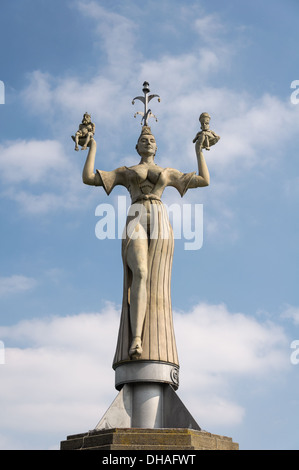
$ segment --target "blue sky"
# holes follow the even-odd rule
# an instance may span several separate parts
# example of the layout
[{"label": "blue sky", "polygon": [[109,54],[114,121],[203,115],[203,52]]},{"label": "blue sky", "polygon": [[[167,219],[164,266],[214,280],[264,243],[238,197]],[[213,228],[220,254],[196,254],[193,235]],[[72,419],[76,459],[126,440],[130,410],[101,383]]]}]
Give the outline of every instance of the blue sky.
[{"label": "blue sky", "polygon": [[199,129],[198,116],[205,110],[212,116],[211,126],[222,138],[206,157],[211,177],[210,187],[189,191],[183,199],[170,188],[164,194],[165,204],[203,204],[203,245],[200,250],[185,251],[185,240],[176,240],[172,277],[172,299],[181,371],[179,395],[203,430],[231,436],[244,449],[298,449],[298,357],[290,345],[299,338],[299,300],[298,295],[299,105],[291,101],[291,82],[298,79],[298,4],[295,0],[229,1],[114,1],[16,0],[2,4],[0,23],[1,51],[0,80],[5,84],[5,104],[0,104],[0,187],[1,205],[0,340],[5,347],[5,364],[0,364],[0,449],[56,449],[66,435],[93,429],[116,395],[112,362],[116,341],[122,292],[122,270],[119,240],[99,240],[95,234],[97,205],[110,203],[116,208],[120,197],[126,196],[123,188],[116,188],[108,198],[102,188],[91,188],[82,184],[81,174],[86,153],[74,151],[71,135],[75,132],[84,112],[89,111],[96,126],[97,154],[95,167],[106,170],[138,162],[135,146],[141,126],[134,116],[139,104],[131,105],[132,98],[140,94],[143,81],[148,80],[152,92],[161,95],[161,102],[152,104],[159,121],[150,123],[158,144],[157,163],[189,172],[197,169],[192,140]]}]

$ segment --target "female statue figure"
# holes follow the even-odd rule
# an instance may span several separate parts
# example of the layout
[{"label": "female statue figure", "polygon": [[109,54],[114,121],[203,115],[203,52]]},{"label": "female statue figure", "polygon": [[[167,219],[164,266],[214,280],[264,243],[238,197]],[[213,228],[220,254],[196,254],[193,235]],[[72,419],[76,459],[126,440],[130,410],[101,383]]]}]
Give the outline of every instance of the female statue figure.
[{"label": "female statue figure", "polygon": [[127,188],[131,197],[132,205],[127,218],[126,235],[122,241],[122,254],[124,273],[122,310],[118,340],[113,366],[114,368],[125,362],[139,359],[143,360],[160,361],[178,365],[178,360],[173,328],[170,289],[171,272],[173,253],[173,235],[167,212],[161,201],[162,193],[167,186],[174,186],[182,196],[191,188],[203,187],[209,185],[209,172],[203,155],[201,138],[196,142],[195,147],[198,164],[198,172],[184,173],[172,168],[162,168],[154,162],[157,146],[149,126],[144,125],[136,146],[137,151],[141,158],[138,164],[129,168],[125,166],[109,171],[94,170],[96,150],[96,141],[92,138],[82,177],[85,184],[103,187],[108,195],[117,184]]}]

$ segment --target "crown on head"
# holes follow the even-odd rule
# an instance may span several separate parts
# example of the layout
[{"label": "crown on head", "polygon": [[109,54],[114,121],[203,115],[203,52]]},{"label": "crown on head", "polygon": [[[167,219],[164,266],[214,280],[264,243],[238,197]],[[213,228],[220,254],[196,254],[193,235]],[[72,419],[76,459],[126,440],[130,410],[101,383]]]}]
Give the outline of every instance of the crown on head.
[{"label": "crown on head", "polygon": [[148,126],[143,126],[141,132],[140,136],[145,135],[152,135],[151,128]]},{"label": "crown on head", "polygon": [[208,118],[211,119],[209,114],[207,112],[203,112],[203,114],[202,112],[199,118],[200,123],[204,118]]}]

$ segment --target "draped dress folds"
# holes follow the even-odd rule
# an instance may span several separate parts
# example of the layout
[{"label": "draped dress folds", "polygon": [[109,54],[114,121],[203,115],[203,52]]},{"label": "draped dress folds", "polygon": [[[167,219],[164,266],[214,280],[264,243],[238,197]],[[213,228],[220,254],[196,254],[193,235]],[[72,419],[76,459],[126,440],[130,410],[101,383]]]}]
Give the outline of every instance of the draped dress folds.
[{"label": "draped dress folds", "polygon": [[[171,277],[174,243],[172,228],[170,224],[167,211],[160,198],[166,186],[174,186],[183,197],[195,172],[189,173],[183,173],[175,169],[167,168],[163,169],[156,165],[148,170],[144,165],[140,164],[133,167],[122,167],[112,171],[107,171],[96,170],[100,175],[105,190],[108,195],[116,185],[121,185],[126,187],[130,193],[132,205],[128,213],[125,230],[122,242],[123,278],[123,293],[122,308],[118,338],[113,364],[114,369],[120,364],[132,361],[129,355],[129,350],[132,340],[132,336],[130,324],[130,291],[132,280],[132,273],[127,262],[127,249],[134,236],[138,236],[136,229],[138,225],[136,217],[140,220],[140,213],[146,214],[146,220],[150,221],[150,234],[147,226],[148,246],[147,304],[142,336],[142,352],[140,360],[164,362],[179,365],[173,325],[171,298]],[[148,190],[145,183],[149,178],[153,183]]]}]

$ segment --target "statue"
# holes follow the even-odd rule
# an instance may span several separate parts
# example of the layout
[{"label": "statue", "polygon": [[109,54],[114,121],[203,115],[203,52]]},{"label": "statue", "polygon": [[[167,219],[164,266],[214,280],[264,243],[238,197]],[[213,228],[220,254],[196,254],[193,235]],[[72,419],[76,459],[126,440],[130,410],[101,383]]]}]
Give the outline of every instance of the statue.
[{"label": "statue", "polygon": [[202,123],[204,131],[198,134],[194,141],[198,165],[198,172],[183,173],[177,169],[160,167],[155,161],[157,146],[155,138],[148,124],[148,119],[153,116],[148,106],[150,100],[158,95],[149,95],[149,86],[146,81],[143,85],[144,97],[133,98],[144,102],[144,113],[139,112],[142,116],[142,130],[137,142],[136,149],[140,157],[139,163],[130,167],[123,166],[111,171],[95,170],[96,142],[90,134],[90,147],[83,170],[82,180],[86,185],[103,186],[108,196],[116,185],[122,185],[129,191],[132,203],[126,222],[126,235],[122,241],[122,256],[124,273],[122,309],[118,339],[113,365],[114,369],[127,362],[142,360],[178,365],[178,358],[173,327],[170,288],[170,284],[174,244],[173,235],[167,212],[161,200],[162,193],[167,186],[175,187],[183,197],[188,189],[208,186],[210,181],[209,173],[202,150],[217,142],[215,134],[208,130],[207,115]]},{"label": "statue", "polygon": [[79,126],[79,128],[74,137],[73,135],[72,138],[75,142],[75,149],[76,151],[80,150],[78,144],[82,146],[81,150],[86,150],[90,143],[91,139],[93,139],[93,138],[95,131],[95,124],[91,122],[91,116],[86,112],[83,116],[82,122]]},{"label": "statue", "polygon": [[[228,438],[204,432],[179,398],[176,392],[179,386],[179,366],[173,326],[170,287],[174,242],[173,234],[166,209],[160,199],[167,185],[176,188],[182,197],[188,189],[208,186],[210,181],[208,170],[203,153],[203,148],[207,149],[219,141],[219,136],[209,129],[210,116],[204,112],[200,117],[202,128],[194,140],[199,172],[183,173],[177,169],[160,167],[155,161],[157,146],[155,138],[148,123],[149,118],[154,116],[148,106],[150,101],[159,95],[149,95],[149,84],[144,81],[143,88],[144,96],[134,97],[144,104],[144,112],[136,112],[142,115],[142,128],[136,147],[141,161],[132,167],[123,166],[111,171],[95,170],[96,142],[90,116],[86,113],[79,131],[73,139],[84,148],[88,145],[89,149],[82,175],[83,182],[88,185],[102,186],[108,196],[116,185],[122,185],[129,191],[132,203],[127,215],[125,230],[122,238],[123,282],[123,298],[118,339],[113,364],[115,372],[115,384],[118,394],[93,430],[67,437],[67,441],[61,443],[61,449],[78,450],[91,449],[95,450],[150,449],[164,448],[183,449],[222,449],[233,450],[239,447]],[[148,429],[156,429],[152,434]]]},{"label": "statue", "polygon": [[201,147],[207,149],[205,150],[210,150],[210,146],[215,144],[219,141],[220,137],[213,131],[209,128],[210,117],[208,113],[205,112],[200,115],[199,120],[201,124],[201,128],[202,130],[196,134],[195,138],[193,139],[193,143],[199,141]]}]

